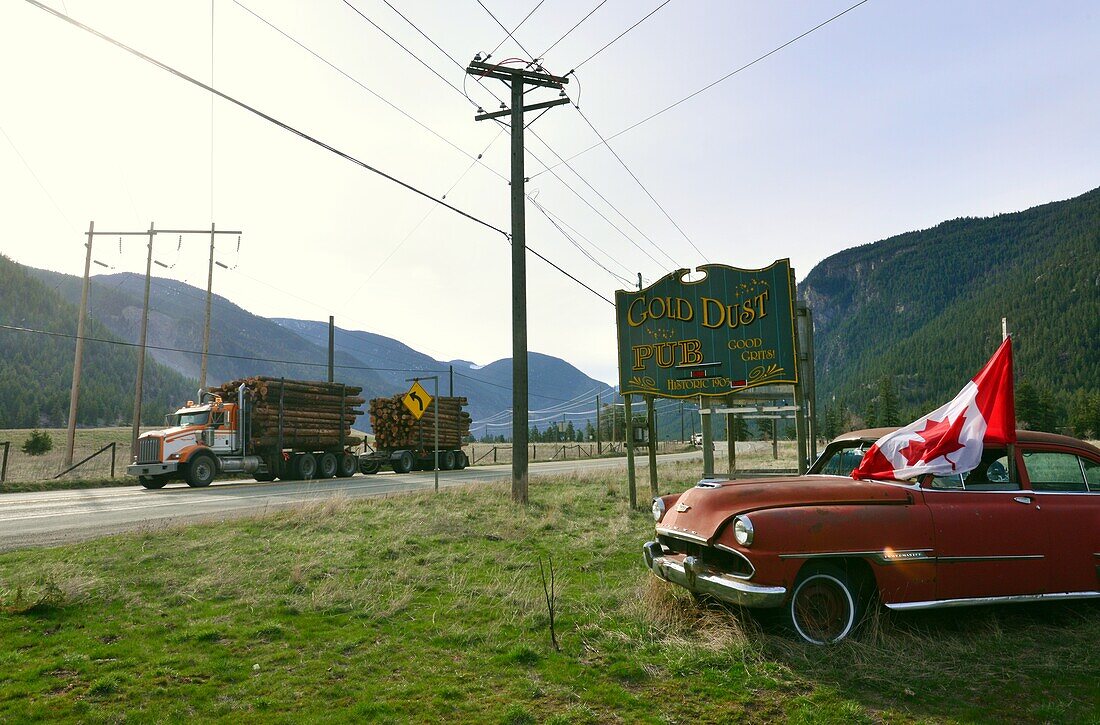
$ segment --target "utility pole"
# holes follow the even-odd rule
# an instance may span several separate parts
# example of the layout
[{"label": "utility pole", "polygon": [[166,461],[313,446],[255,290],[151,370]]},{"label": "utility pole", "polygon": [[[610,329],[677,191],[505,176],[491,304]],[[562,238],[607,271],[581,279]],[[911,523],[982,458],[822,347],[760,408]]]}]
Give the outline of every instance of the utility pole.
[{"label": "utility pole", "polygon": [[[134,410],[132,427],[131,454],[136,456],[140,425],[146,346],[151,277],[152,256],[154,239],[157,234],[173,234],[181,236],[195,234],[210,234],[212,238],[218,234],[242,235],[240,231],[217,231],[212,223],[210,230],[201,230],[155,229],[155,224],[151,222],[149,230],[145,232],[94,232],[95,235],[123,236],[148,235],[148,246],[143,307],[136,379],[135,384]],[[209,322],[210,289],[208,285],[206,332],[204,336],[208,342]],[[94,233],[90,229],[89,236]],[[203,354],[204,362],[207,356]]]},{"label": "utility pole", "polygon": [[513,341],[513,465],[512,497],[514,502],[526,505],[528,501],[528,387],[525,232],[524,113],[531,110],[546,109],[569,102],[569,98],[561,97],[555,100],[523,106],[526,86],[547,87],[562,90],[568,79],[522,68],[514,68],[482,62],[479,54],[469,65],[466,72],[470,75],[502,81],[511,91],[511,108],[489,113],[475,114],[475,121],[511,116],[511,214]]},{"label": "utility pole", "polygon": [[600,397],[597,393],[596,398],[596,432],[597,454],[602,455],[601,411],[600,406]]},{"label": "utility pole", "polygon": [[82,361],[84,341],[84,329],[88,297],[90,269],[94,231],[94,221],[90,221],[87,237],[85,265],[78,322],[76,347],[71,388],[69,415],[67,425],[67,444],[64,462],[64,468],[71,468],[74,454],[75,434],[82,367]]},{"label": "utility pole", "polygon": [[136,457],[137,453],[141,414],[144,370],[146,349],[148,314],[151,279],[151,271],[154,239],[156,234],[155,225],[152,221],[148,232],[147,255],[147,263],[144,290],[144,297],[138,355],[138,363],[135,384],[131,447],[131,454]]},{"label": "utility pole", "polygon": [[208,282],[205,306],[204,331],[199,383],[199,390],[206,389],[207,367],[210,335],[212,296],[212,277],[213,273],[216,230],[215,223],[211,222],[208,270]]},{"label": "utility pole", "polygon": [[335,330],[334,321],[334,316],[330,315],[329,317],[328,340],[328,382],[334,382],[334,334]]}]

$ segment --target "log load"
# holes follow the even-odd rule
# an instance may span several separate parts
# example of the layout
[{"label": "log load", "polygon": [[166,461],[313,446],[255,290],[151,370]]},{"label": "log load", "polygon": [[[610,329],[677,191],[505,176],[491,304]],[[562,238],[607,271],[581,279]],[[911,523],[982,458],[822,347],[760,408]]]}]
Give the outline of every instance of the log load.
[{"label": "log load", "polygon": [[470,415],[462,409],[467,403],[466,397],[435,397],[418,422],[403,402],[404,394],[386,398],[373,398],[369,404],[369,414],[377,448],[384,450],[408,449],[429,450],[435,447],[435,426],[437,417],[439,424],[439,449],[460,449],[464,438],[470,434]]},{"label": "log load", "polygon": [[339,448],[342,428],[344,446],[358,445],[362,439],[351,435],[351,429],[357,417],[364,412],[359,408],[365,401],[360,395],[362,388],[338,383],[303,381],[257,376],[229,382],[210,390],[227,402],[236,402],[238,388],[244,383],[250,406],[250,439],[254,448],[271,448],[278,445],[281,417],[283,448],[306,451]]}]

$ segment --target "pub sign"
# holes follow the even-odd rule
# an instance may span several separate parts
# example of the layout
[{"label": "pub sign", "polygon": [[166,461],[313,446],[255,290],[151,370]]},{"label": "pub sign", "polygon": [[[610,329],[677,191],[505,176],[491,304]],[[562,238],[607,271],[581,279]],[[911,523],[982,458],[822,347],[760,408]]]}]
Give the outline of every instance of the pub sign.
[{"label": "pub sign", "polygon": [[688,281],[686,268],[670,273],[640,291],[616,291],[620,393],[687,399],[701,395],[718,396],[755,386],[798,382],[795,342],[794,282],[789,259],[780,259],[765,269],[747,270],[713,263],[696,268],[706,277]]}]

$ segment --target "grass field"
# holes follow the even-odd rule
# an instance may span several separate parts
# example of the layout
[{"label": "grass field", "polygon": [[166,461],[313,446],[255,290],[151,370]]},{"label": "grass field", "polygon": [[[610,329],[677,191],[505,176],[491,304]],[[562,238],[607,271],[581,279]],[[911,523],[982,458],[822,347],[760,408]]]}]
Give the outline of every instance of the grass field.
[{"label": "grass field", "polygon": [[[799,722],[1028,721],[1099,722],[1100,608],[1086,603],[954,611],[944,614],[876,616],[861,639],[831,648],[808,648],[722,607],[702,605],[645,572],[639,547],[653,532],[649,513],[629,511],[621,499],[622,480],[605,475],[533,482],[529,509],[512,507],[505,486],[488,486],[351,503],[338,499],[257,519],[162,530],[0,555],[0,722],[169,721],[221,719],[242,722],[377,721],[522,723],[795,721]],[[558,651],[552,649],[538,562],[554,557]],[[698,474],[695,465],[663,466],[662,491],[687,487]]]}]

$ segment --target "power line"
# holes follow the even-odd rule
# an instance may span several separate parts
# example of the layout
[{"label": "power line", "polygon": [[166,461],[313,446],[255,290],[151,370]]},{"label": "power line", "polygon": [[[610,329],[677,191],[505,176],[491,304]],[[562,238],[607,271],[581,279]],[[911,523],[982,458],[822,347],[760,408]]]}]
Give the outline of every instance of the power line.
[{"label": "power line", "polygon": [[[476,223],[499,233],[508,239],[508,233],[496,226],[454,206],[355,157],[259,110],[188,75],[62,13],[36,0],[25,0],[29,3],[61,19],[122,49],[151,64],[228,101],[311,143],[440,205]],[[524,247],[529,251],[606,302],[614,303],[530,247]]]},{"label": "power line", "polygon": [[[545,214],[549,215],[553,220],[576,236],[582,239],[595,249],[601,253],[614,264],[615,264],[627,274],[633,276],[636,271],[630,269],[615,257],[604,250],[594,242],[565,221],[558,215],[539,203],[539,210]],[[529,196],[529,200],[535,205],[536,201],[533,197]],[[629,286],[634,284],[632,279],[626,282]]]},{"label": "power line", "polygon": [[646,187],[601,134],[579,107],[575,106],[576,111],[591,129],[600,139],[603,144],[623,167],[656,206],[688,242],[695,251],[706,261],[710,261],[694,242]]},{"label": "power line", "polygon": [[608,0],[601,0],[599,3],[564,34],[548,47],[539,57],[539,59],[544,59],[549,52],[579,27],[583,23],[605,4]]},{"label": "power line", "polygon": [[631,286],[632,281],[614,272],[594,257],[566,232],[550,214],[539,204],[535,200],[529,199],[530,203],[540,212],[544,215],[551,224],[577,249],[588,259],[600,267],[611,276],[618,281]]},{"label": "power line", "polygon": [[348,7],[392,41],[416,59],[423,66],[458,93],[464,95],[463,91],[445,78],[427,63],[421,59],[404,45],[373,21],[348,0],[342,0]]},{"label": "power line", "polygon": [[[328,368],[328,362],[317,363],[221,353],[208,352],[207,356],[230,359],[290,365]],[[417,368],[386,368],[366,366],[342,365],[333,365],[337,368],[352,370],[361,370],[381,372],[431,372],[442,373],[448,371]],[[77,339],[78,335],[3,324],[0,324],[0,329],[68,339]],[[202,355],[203,351],[146,344],[145,349],[196,355]],[[138,343],[84,336],[85,342],[96,342],[126,347],[143,347]]]},{"label": "power line", "polygon": [[17,147],[14,142],[1,125],[0,132],[3,135],[38,185],[73,232],[76,233],[76,229],[54,198]]},{"label": "power line", "polygon": [[[628,240],[640,251],[652,260],[659,268],[664,269],[664,265],[651,255],[624,232],[563,179],[555,173],[551,174],[564,186]],[[674,267],[682,266],[674,260],[658,245],[646,235],[603,195],[597,190],[572,166],[568,168],[622,218],[643,236],[656,249],[672,262]],[[398,15],[417,32],[441,52],[457,67],[465,73],[465,67],[461,64],[449,53],[433,40],[415,23],[403,13],[395,9]],[[398,42],[360,11],[356,9],[357,13],[399,46],[421,64],[430,67],[426,62],[402,44]],[[434,74],[443,80],[448,86],[462,94],[465,99],[472,105],[480,109],[479,104],[471,99],[462,91],[445,79],[436,71],[432,69]],[[543,139],[532,129],[532,133],[560,162],[565,160]],[[525,146],[525,150],[529,153],[536,162],[543,166],[545,170],[551,170],[550,166]],[[489,88],[481,86],[499,102],[503,105],[503,100]],[[500,23],[484,5],[483,6],[500,26]],[[342,0],[354,9],[347,0]]]},{"label": "power line", "polygon": [[[675,102],[619,131],[607,137],[599,143],[594,144],[571,156],[565,160],[570,161],[646,123],[730,78],[771,56],[832,22],[869,1],[861,0],[860,1],[777,47],[741,66]],[[533,174],[531,178],[541,175],[544,171]]]},{"label": "power line", "polygon": [[649,13],[629,27],[594,53],[589,56],[579,64],[575,65],[572,71],[578,69],[582,66],[590,61],[624,36],[642,23],[668,4],[672,0],[665,0],[662,3]]},{"label": "power line", "polygon": [[[233,0],[234,3],[327,66],[357,85],[377,99],[402,115],[423,129],[476,163],[481,159],[480,154],[476,157],[416,118],[402,108],[378,93],[364,83],[330,61],[258,13],[246,6],[238,0]],[[507,181],[506,177],[490,167],[481,164],[488,170],[503,180]]]},{"label": "power line", "polygon": [[[479,5],[484,9],[497,24],[507,35],[505,41],[509,38],[513,39],[523,52],[527,55],[529,60],[534,61],[534,57],[530,53],[518,40],[512,37],[513,31],[509,31],[499,20],[487,6],[480,0],[476,0]],[[489,55],[496,51],[504,41],[501,41],[493,51]],[[542,4],[541,0],[535,8],[536,9]]]},{"label": "power line", "polygon": [[[493,383],[489,381],[477,379],[459,372],[455,370],[454,376],[464,378],[474,383],[506,390],[511,391],[511,387]],[[566,402],[566,400],[552,396],[537,394],[529,392],[529,397],[533,397],[562,402]]]},{"label": "power line", "polygon": [[[505,38],[500,41],[486,57],[490,57],[497,52],[501,45],[510,38],[514,40],[519,44],[519,41],[514,38],[514,35],[541,6],[546,0],[539,0],[532,10],[510,31],[506,30],[507,34]],[[535,58],[531,58],[532,62],[537,61]],[[485,7],[481,0],[477,1]]]},{"label": "power line", "polygon": [[135,56],[173,75],[220,97],[307,141],[316,145],[336,155],[438,204],[476,223],[506,236],[508,233],[498,227],[433,196],[424,191],[385,172],[302,131],[205,83],[135,49],[36,0],[25,1],[85,31],[98,37]]}]

